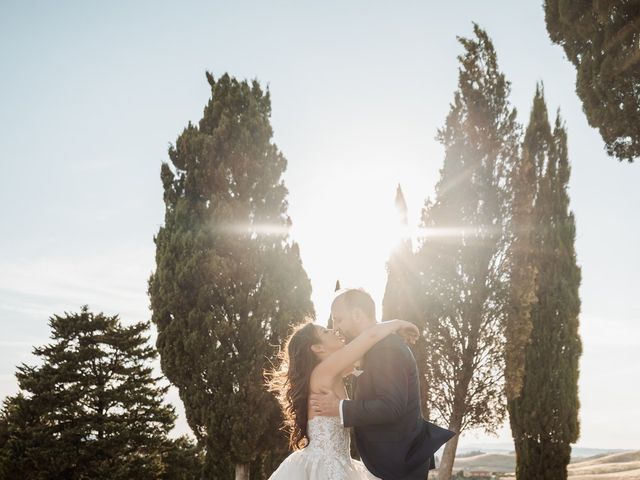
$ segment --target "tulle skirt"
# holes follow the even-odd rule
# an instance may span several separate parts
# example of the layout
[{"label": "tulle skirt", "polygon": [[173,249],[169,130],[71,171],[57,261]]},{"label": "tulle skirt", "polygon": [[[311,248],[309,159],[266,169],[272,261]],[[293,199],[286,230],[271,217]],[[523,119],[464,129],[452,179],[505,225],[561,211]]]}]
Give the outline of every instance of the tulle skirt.
[{"label": "tulle skirt", "polygon": [[278,468],[269,478],[269,480],[380,480],[369,472],[362,462],[349,458],[327,455],[326,452],[306,448],[292,453],[282,462]]}]

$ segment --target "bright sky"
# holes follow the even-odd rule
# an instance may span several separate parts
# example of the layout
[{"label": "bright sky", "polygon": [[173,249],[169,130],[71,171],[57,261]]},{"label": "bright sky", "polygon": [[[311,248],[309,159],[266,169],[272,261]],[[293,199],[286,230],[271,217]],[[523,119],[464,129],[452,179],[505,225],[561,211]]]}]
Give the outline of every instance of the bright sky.
[{"label": "bright sky", "polygon": [[[640,271],[640,224],[636,210],[640,203],[639,168],[607,158],[597,132],[588,126],[574,91],[574,69],[564,58],[563,51],[548,40],[540,2],[485,1],[431,2],[418,1],[230,2],[26,2],[4,0],[0,6],[0,149],[3,174],[0,178],[0,322],[0,398],[16,392],[15,365],[32,361],[31,348],[48,340],[47,317],[89,305],[92,310],[121,315],[125,323],[150,319],[145,284],[154,267],[154,236],[162,222],[164,211],[159,171],[167,149],[190,120],[197,122],[210,95],[204,71],[259,80],[271,89],[275,140],[290,162],[286,175],[294,235],[313,286],[313,298],[320,322],[326,321],[335,280],[368,288],[379,302],[385,288],[385,263],[394,232],[393,200],[397,183],[402,183],[414,227],[426,197],[432,194],[444,153],[433,137],[445,118],[457,80],[458,35],[469,35],[476,20],[493,38],[501,68],[513,84],[512,101],[526,122],[536,82],[543,79],[550,112],[560,107],[568,127],[572,173],[570,195],[577,222],[577,251],[583,274],[581,332],[584,344],[580,381],[582,434],[578,445],[596,448],[640,448],[640,361],[640,299],[635,275]],[[509,430],[504,427],[497,439],[467,434],[461,442],[510,442]],[[187,431],[181,418],[176,431]],[[170,400],[180,403],[174,391]]]}]

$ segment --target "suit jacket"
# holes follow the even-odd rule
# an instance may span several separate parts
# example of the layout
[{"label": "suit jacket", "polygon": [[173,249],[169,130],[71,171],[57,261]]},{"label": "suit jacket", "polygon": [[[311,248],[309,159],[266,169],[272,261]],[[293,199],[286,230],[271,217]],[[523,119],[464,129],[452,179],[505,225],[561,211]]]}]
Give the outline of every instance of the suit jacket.
[{"label": "suit jacket", "polygon": [[392,334],[376,344],[363,358],[363,373],[357,377],[353,400],[345,400],[342,405],[344,427],[354,427],[355,441],[362,460],[371,473],[385,480],[425,480],[429,470],[435,468],[434,453],[456,433],[422,419],[419,376],[417,366],[411,350],[398,335]]}]

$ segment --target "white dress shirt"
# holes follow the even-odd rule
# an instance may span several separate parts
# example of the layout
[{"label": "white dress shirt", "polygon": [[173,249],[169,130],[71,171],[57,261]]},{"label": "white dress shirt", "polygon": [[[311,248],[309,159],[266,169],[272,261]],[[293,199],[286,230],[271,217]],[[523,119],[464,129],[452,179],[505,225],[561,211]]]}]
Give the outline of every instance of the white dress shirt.
[{"label": "white dress shirt", "polygon": [[[339,415],[341,424],[344,428],[343,408],[343,404],[344,400],[340,400],[339,403]],[[355,368],[352,372],[352,374],[356,377],[363,373],[363,370],[357,369],[359,368]]]}]

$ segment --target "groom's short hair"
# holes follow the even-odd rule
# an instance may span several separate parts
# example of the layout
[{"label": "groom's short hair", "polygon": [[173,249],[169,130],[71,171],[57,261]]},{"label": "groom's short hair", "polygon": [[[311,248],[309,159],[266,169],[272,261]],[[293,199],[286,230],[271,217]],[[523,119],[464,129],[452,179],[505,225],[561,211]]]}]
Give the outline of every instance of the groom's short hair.
[{"label": "groom's short hair", "polygon": [[334,297],[333,303],[339,300],[344,302],[344,304],[349,310],[353,310],[354,308],[358,308],[369,318],[375,321],[376,317],[375,304],[370,294],[361,288],[346,288],[337,291]]}]

